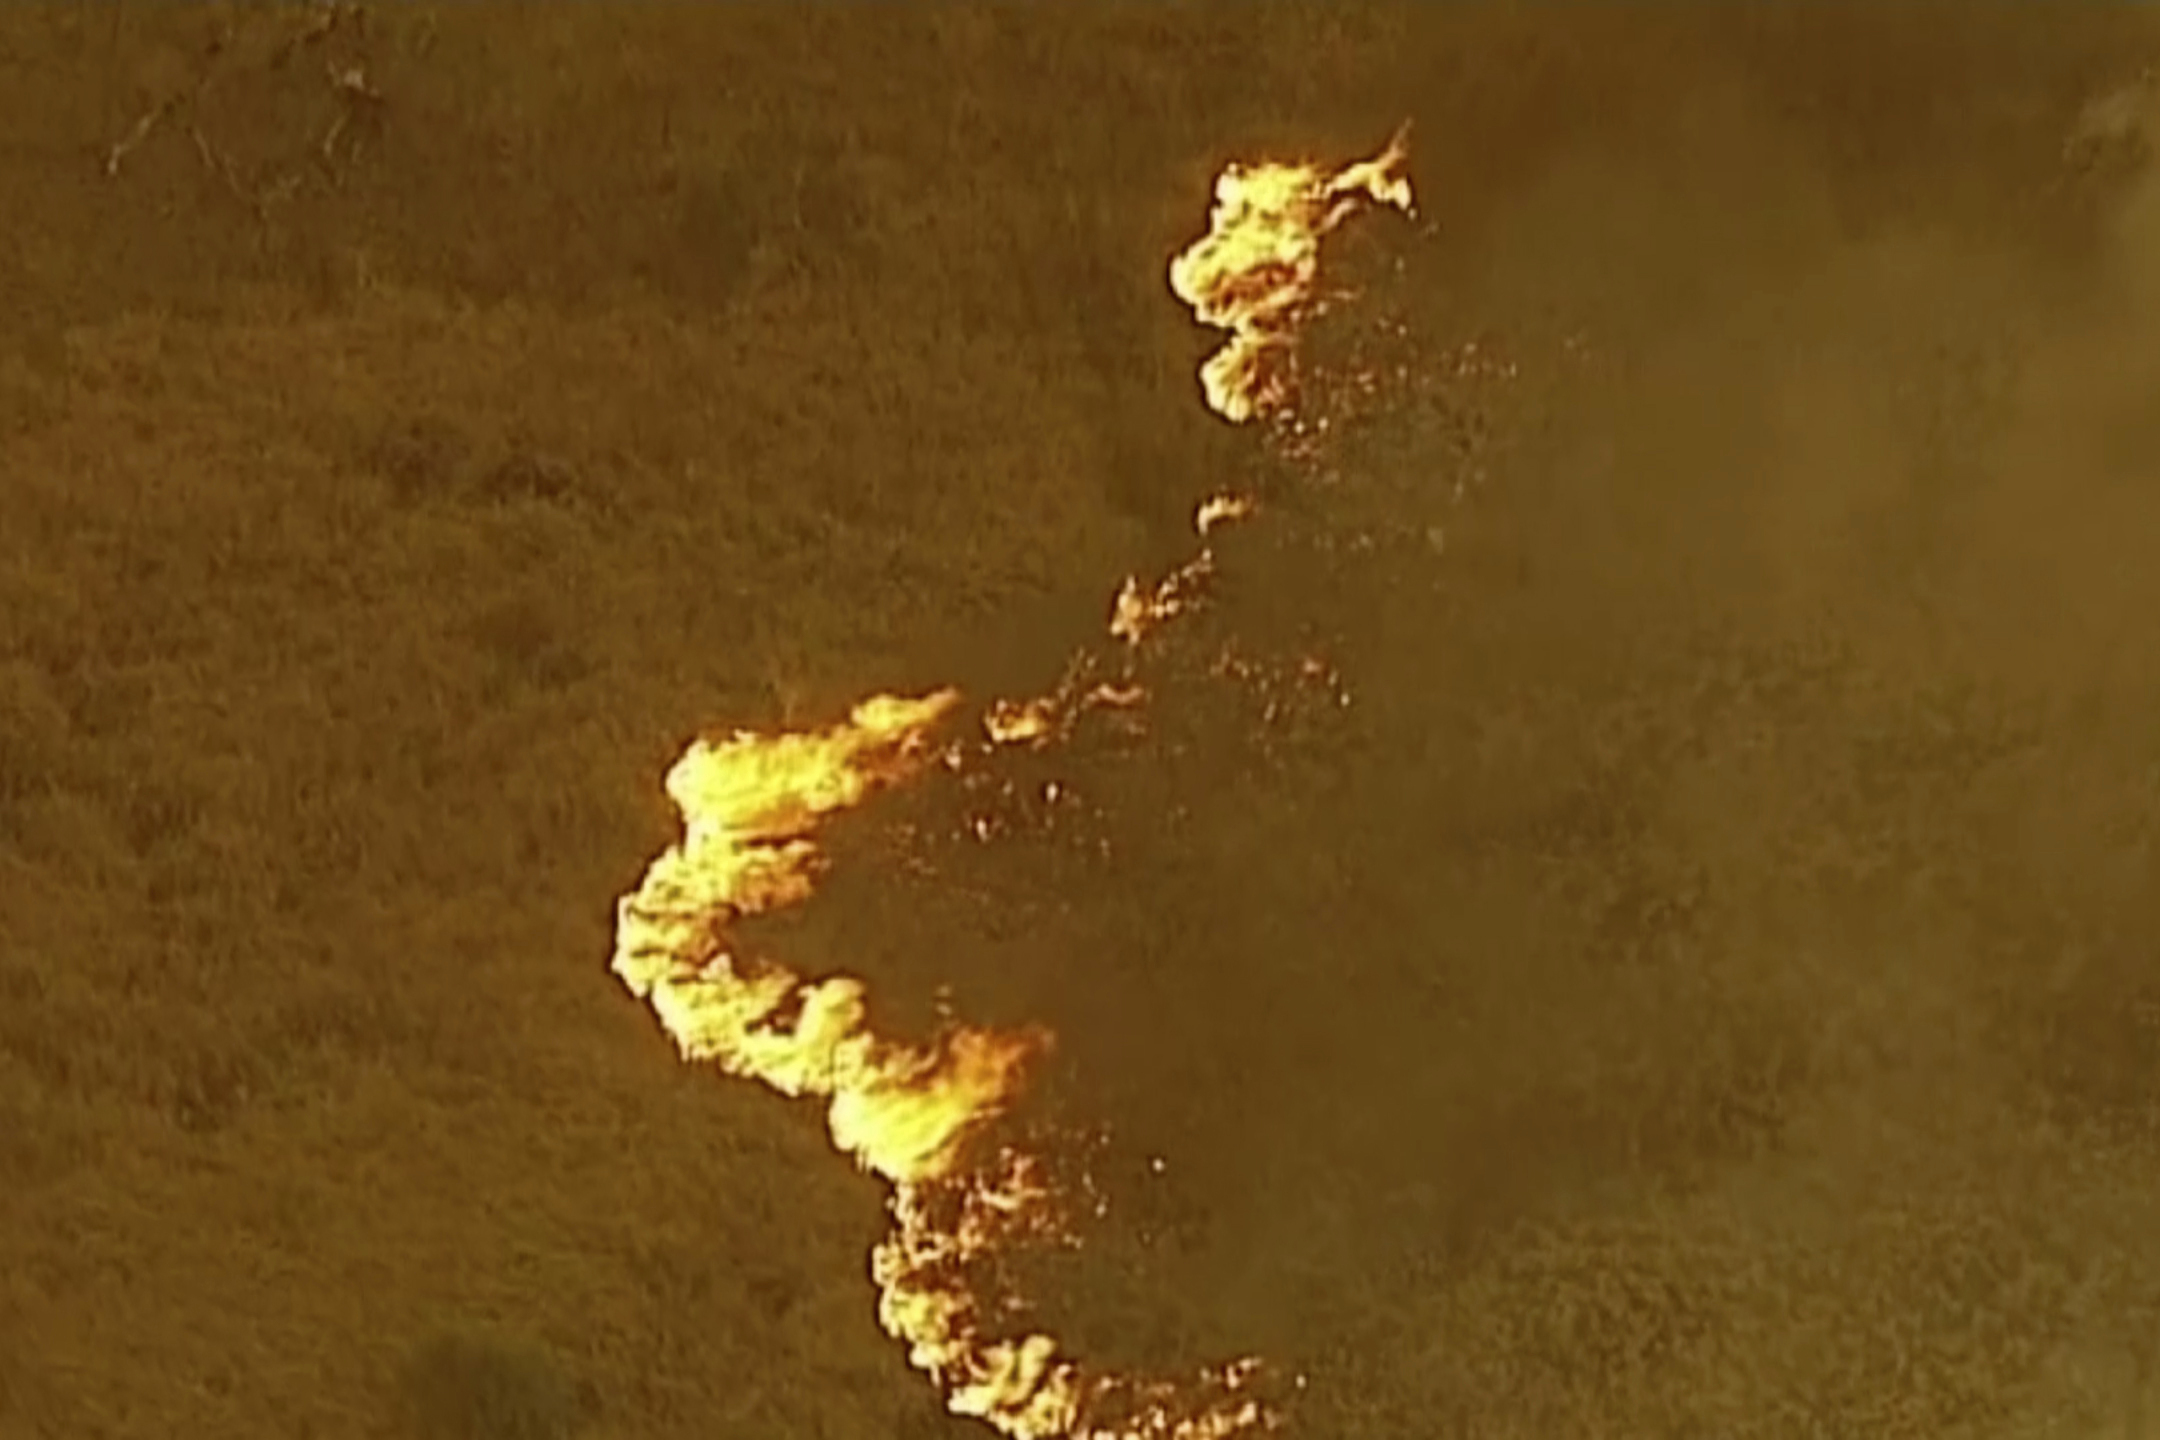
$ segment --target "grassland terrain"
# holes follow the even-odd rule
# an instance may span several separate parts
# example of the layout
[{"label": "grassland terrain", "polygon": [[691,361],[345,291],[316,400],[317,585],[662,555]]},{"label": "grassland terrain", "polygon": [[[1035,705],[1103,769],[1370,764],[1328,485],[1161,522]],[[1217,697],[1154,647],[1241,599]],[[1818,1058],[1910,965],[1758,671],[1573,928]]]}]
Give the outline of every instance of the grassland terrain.
[{"label": "grassland terrain", "polygon": [[[1327,649],[1355,703],[1269,746],[1203,682],[1136,754],[1071,758],[1115,843],[1086,864],[1046,843],[965,852],[935,882],[861,863],[773,934],[806,969],[860,972],[898,1025],[956,1013],[1048,1024],[1062,1039],[1043,1105],[1109,1134],[1097,1166],[1111,1209],[1083,1251],[1042,1263],[1041,1320],[1105,1362],[1180,1368],[1251,1349],[1307,1375],[1290,1433],[1341,1440],[2126,1438],[2160,1431],[2160,362],[2160,18],[2137,6],[387,5],[323,31],[307,6],[69,3],[0,10],[0,1440],[926,1440],[965,1433],[877,1327],[863,1256],[883,1225],[879,1188],[832,1154],[815,1112],[687,1067],[607,972],[615,902],[674,833],[659,777],[700,731],[828,720],[876,689],[1022,691],[1051,682],[1123,577],[1181,559],[1193,502],[1282,463],[1202,407],[1194,370],[1211,345],[1163,281],[1230,159],[1368,154],[1408,117],[1421,221],[1360,220],[1330,254],[1367,292],[1312,341],[1322,357],[1367,319],[1399,321],[1420,397],[1361,421],[1319,475],[1279,473],[1281,521],[1225,540],[1222,631]],[[835,844],[878,850],[874,813]]]}]

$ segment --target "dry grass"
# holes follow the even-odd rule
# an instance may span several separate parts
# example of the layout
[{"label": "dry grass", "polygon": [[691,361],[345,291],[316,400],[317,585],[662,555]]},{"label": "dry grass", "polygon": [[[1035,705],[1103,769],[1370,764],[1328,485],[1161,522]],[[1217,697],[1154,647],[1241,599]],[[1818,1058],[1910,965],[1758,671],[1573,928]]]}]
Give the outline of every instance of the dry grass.
[{"label": "dry grass", "polygon": [[[390,8],[303,45],[295,8],[46,5],[1,15],[0,478],[0,1436],[475,1439],[956,1435],[875,1328],[861,1270],[877,1194],[827,1155],[810,1116],[679,1068],[603,971],[611,903],[667,834],[656,776],[699,726],[817,716],[879,686],[1040,684],[1126,572],[1171,554],[1189,501],[1260,461],[1198,410],[1191,336],[1161,284],[1223,158],[1273,147],[1347,154],[1414,116],[1429,236],[1382,299],[1426,337],[1494,334],[1524,363],[1480,408],[1383,419],[1288,550],[1242,557],[1250,613],[1311,618],[1360,691],[1353,719],[1274,768],[1162,752],[1089,772],[1122,836],[1108,870],[1023,851],[982,860],[965,894],[863,877],[793,935],[811,957],[866,967],[908,1015],[950,982],[964,1008],[1047,1017],[1066,1038],[1060,1103],[1116,1124],[1115,1219],[1084,1267],[1049,1277],[1054,1315],[1101,1354],[1187,1358],[1255,1344],[1310,1370],[1304,1429],[1341,1436],[2131,1436],[2155,1420],[2160,1097],[2149,570],[2160,330],[2134,127],[2078,128],[2160,45],[2135,11],[1753,9],[1730,16],[1308,8]],[[1468,446],[1489,478],[1464,508],[1439,498]],[[1169,1179],[1120,1178],[1159,1146]],[[1362,527],[1377,553],[1324,550]]]}]

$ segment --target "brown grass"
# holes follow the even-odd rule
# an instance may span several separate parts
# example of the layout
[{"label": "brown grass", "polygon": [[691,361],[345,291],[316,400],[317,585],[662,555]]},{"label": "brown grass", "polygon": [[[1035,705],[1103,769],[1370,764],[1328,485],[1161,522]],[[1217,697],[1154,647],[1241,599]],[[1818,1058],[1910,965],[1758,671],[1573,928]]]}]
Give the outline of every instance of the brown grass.
[{"label": "brown grass", "polygon": [[[2154,748],[2155,206],[2130,131],[2079,131],[2080,110],[2157,58],[2152,22],[2131,9],[1343,7],[390,7],[276,63],[296,9],[45,4],[0,12],[0,1042],[0,1437],[871,1437],[958,1434],[875,1328],[862,1266],[878,1195],[827,1153],[811,1115],[682,1069],[604,971],[611,902],[668,834],[657,776],[697,728],[821,716],[882,686],[1046,682],[1124,573],[1173,557],[1189,502],[1262,461],[1198,408],[1192,335],[1161,280],[1228,156],[1365,149],[1410,114],[1429,236],[1361,241],[1407,266],[1374,297],[1435,344],[1485,332],[1521,360],[1514,385],[1377,422],[1283,549],[1230,556],[1254,626],[1313,623],[1360,695],[1351,717],[1274,766],[1170,753],[1078,762],[1121,840],[1107,869],[1028,850],[982,856],[957,889],[857,876],[792,933],[807,963],[857,966],[914,1016],[948,983],[965,1010],[1044,1018],[1065,1036],[1059,1113],[1110,1120],[1113,1216],[1084,1264],[1045,1273],[1048,1313],[1098,1354],[1178,1363],[1256,1346],[1310,1372],[1300,1431],[1338,1436],[2130,1436],[2159,1421],[2160,1050]],[[360,62],[381,107],[339,99],[325,61]],[[1443,500],[1458,462],[1487,471],[1468,502]],[[109,177],[109,148],[165,107]]]}]

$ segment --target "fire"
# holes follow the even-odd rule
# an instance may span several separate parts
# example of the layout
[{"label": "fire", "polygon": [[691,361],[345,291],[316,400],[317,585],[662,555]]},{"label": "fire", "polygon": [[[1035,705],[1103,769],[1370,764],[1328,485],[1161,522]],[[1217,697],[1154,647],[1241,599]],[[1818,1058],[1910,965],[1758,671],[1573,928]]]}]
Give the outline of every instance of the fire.
[{"label": "fire", "polygon": [[[1044,1157],[1008,1146],[981,1153],[1052,1039],[1043,1029],[1001,1031],[955,1023],[925,1042],[897,1040],[874,1029],[864,981],[846,974],[814,979],[738,949],[737,922],[809,900],[827,861],[817,835],[823,822],[934,766],[962,772],[1006,746],[1052,747],[1086,714],[1130,714],[1146,699],[1132,659],[1153,630],[1201,602],[1216,563],[1205,537],[1254,510],[1247,497],[1217,494],[1194,513],[1201,550],[1151,587],[1129,578],[1114,598],[1107,634],[1121,644],[1111,662],[1084,650],[1048,694],[986,705],[976,740],[935,741],[961,704],[957,691],[869,698],[838,723],[811,732],[743,733],[693,743],[665,777],[683,830],[618,907],[613,973],[652,1010],[683,1056],[788,1095],[822,1100],[833,1145],[889,1185],[890,1230],[870,1257],[879,1321],[941,1390],[952,1413],[981,1419],[1014,1440],[1225,1440],[1274,1427],[1279,1417],[1254,1391],[1259,1363],[1242,1359],[1171,1382],[1096,1371],[1067,1355],[1052,1334],[1003,1334],[997,1324],[1026,1306],[981,1277],[985,1262],[1021,1244],[1078,1244]],[[1294,401],[1294,329],[1314,297],[1319,240],[1367,201],[1411,209],[1401,134],[1380,155],[1328,174],[1310,165],[1231,166],[1218,182],[1210,234],[1172,264],[1172,288],[1232,340],[1203,372],[1210,406],[1233,421],[1286,410]],[[1240,660],[1216,673],[1244,682],[1261,673]]]},{"label": "fire", "polygon": [[1201,379],[1209,408],[1236,424],[1290,406],[1296,391],[1295,344],[1298,325],[1316,302],[1320,241],[1363,207],[1375,203],[1413,214],[1415,201],[1405,171],[1408,132],[1401,130],[1378,155],[1329,171],[1314,163],[1230,165],[1217,180],[1209,233],[1175,258],[1169,267],[1169,287],[1207,325],[1230,332],[1230,339],[1204,364]]},{"label": "fire", "polygon": [[1135,647],[1160,625],[1195,605],[1215,569],[1212,551],[1203,549],[1191,560],[1175,568],[1153,587],[1142,587],[1136,577],[1128,577],[1114,599],[1109,630],[1113,637]]},{"label": "fire", "polygon": [[1192,1386],[1149,1386],[1087,1372],[1044,1334],[997,1339],[982,1330],[987,1305],[966,1273],[969,1264],[1014,1243],[1067,1237],[1040,1159],[1008,1148],[986,1163],[967,1164],[967,1141],[1009,1105],[1048,1035],[954,1026],[929,1044],[911,1044],[879,1035],[870,1024],[864,984],[848,975],[815,980],[739,955],[729,931],[736,921],[807,900],[824,861],[815,834],[821,821],[908,777],[939,756],[929,739],[959,702],[954,691],[915,698],[878,697],[863,703],[842,723],[811,733],[739,734],[693,745],[668,774],[665,788],[681,814],[683,837],[651,864],[639,888],[620,902],[613,969],[628,989],[652,1008],[686,1060],[706,1062],[790,1096],[824,1098],[834,1146],[891,1184],[892,1230],[871,1257],[880,1322],[944,1389],[953,1412],[983,1419],[1017,1440],[1082,1435],[1109,1440],[1221,1440],[1264,1421],[1258,1401],[1242,1393],[1249,1367],[1230,1367],[1199,1377]]},{"label": "fire", "polygon": [[1196,532],[1204,537],[1221,526],[1250,516],[1255,510],[1254,502],[1248,497],[1226,493],[1208,497],[1195,511],[1194,524]]},{"label": "fire", "polygon": [[928,1048],[881,1039],[870,1029],[863,984],[848,976],[813,982],[777,966],[747,963],[732,950],[727,928],[738,919],[800,903],[812,893],[822,857],[812,835],[819,821],[918,769],[927,755],[926,737],[960,698],[947,690],[916,699],[879,697],[858,705],[846,722],[819,732],[772,735],[741,733],[718,743],[698,742],[671,769],[665,785],[683,819],[683,838],[654,861],[637,890],[619,903],[614,971],[632,993],[650,1004],[686,1060],[711,1062],[728,1074],[755,1079],[788,1096],[825,1096],[833,1142],[865,1167],[891,1180],[923,1180],[948,1172],[966,1132],[997,1112],[1017,1087],[1022,1066],[1045,1038],[957,1028]]}]

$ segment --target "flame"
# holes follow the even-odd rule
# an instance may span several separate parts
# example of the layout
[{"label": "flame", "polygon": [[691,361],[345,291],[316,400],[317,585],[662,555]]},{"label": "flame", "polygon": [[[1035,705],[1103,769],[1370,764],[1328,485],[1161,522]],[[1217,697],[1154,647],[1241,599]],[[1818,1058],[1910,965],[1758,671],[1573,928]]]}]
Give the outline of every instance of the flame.
[{"label": "flame", "polygon": [[1222,493],[1208,498],[1197,507],[1194,518],[1195,532],[1204,537],[1221,526],[1251,516],[1257,507],[1251,497]]},{"label": "flame", "polygon": [[686,1060],[714,1063],[727,1074],[759,1080],[784,1095],[825,1097],[833,1142],[867,1169],[897,1182],[947,1174],[968,1131],[996,1113],[1017,1088],[1023,1064],[1046,1038],[956,1027],[932,1046],[911,1046],[880,1038],[870,1030],[862,981],[843,976],[812,982],[779,966],[746,964],[733,952],[727,930],[735,920],[799,903],[811,894],[822,857],[811,834],[821,819],[912,773],[925,760],[925,736],[958,702],[956,692],[945,691],[918,698],[878,697],[858,705],[845,722],[819,732],[772,735],[740,733],[720,743],[695,743],[667,774],[666,789],[682,816],[684,837],[653,862],[637,890],[619,903],[614,971],[632,993],[650,1005]]},{"label": "flame", "polygon": [[[869,698],[832,726],[805,732],[740,732],[692,744],[665,776],[683,830],[618,906],[613,973],[652,1010],[683,1056],[789,1096],[822,1099],[833,1145],[889,1184],[890,1230],[870,1256],[879,1321],[941,1390],[952,1413],[981,1419],[1013,1440],[1228,1440],[1275,1426],[1278,1414],[1253,1391],[1260,1364],[1245,1358],[1172,1381],[1100,1372],[1067,1355],[1049,1333],[1001,1334],[999,1325],[1026,1307],[983,1276],[984,1263],[1023,1244],[1077,1244],[1045,1157],[1008,1146],[982,1155],[992,1123],[1009,1109],[1052,1037],[1040,1028],[1009,1031],[954,1024],[924,1043],[893,1039],[872,1028],[865,982],[846,974],[814,979],[737,949],[736,923],[810,899],[827,861],[817,833],[826,820],[934,766],[962,772],[1005,747],[1046,748],[1067,738],[1083,715],[1133,713],[1146,699],[1133,658],[1156,628],[1202,602],[1216,562],[1207,546],[1152,586],[1130,577],[1114,597],[1108,628],[1117,660],[1083,650],[1048,694],[985,706],[976,740],[932,741],[961,704],[957,691]],[[1171,266],[1174,291],[1233,338],[1203,371],[1209,406],[1233,421],[1290,410],[1296,323],[1313,302],[1319,240],[1367,201],[1411,209],[1401,133],[1377,156],[1325,175],[1314,166],[1231,166],[1218,182],[1211,232]],[[1273,696],[1290,684],[1336,686],[1333,671],[1314,659],[1283,673],[1226,653],[1215,672]],[[1192,523],[1201,538],[1254,512],[1249,498],[1222,493],[1201,504]],[[1053,780],[1040,793],[1055,802],[1063,789]]]},{"label": "flame", "polygon": [[[811,895],[824,859],[814,836],[820,822],[918,771],[935,757],[928,738],[959,702],[953,691],[916,698],[881,696],[861,703],[844,722],[813,733],[752,734],[695,743],[667,774],[666,790],[681,814],[683,836],[652,863],[638,888],[620,902],[613,970],[631,992],[650,1006],[683,1055],[791,1096],[824,1098],[834,1146],[891,1184],[892,1229],[871,1256],[880,1322],[908,1351],[910,1362],[939,1382],[954,1413],[983,1419],[1017,1440],[1079,1435],[1106,1440],[1220,1440],[1264,1423],[1259,1401],[1243,1393],[1249,1363],[1203,1373],[1190,1386],[1143,1384],[1086,1371],[1044,1333],[1004,1340],[984,1334],[985,1300],[965,1271],[969,1263],[1020,1241],[1066,1236],[1041,1159],[1007,1148],[990,1164],[963,1165],[967,1141],[1009,1105],[1048,1034],[953,1026],[928,1045],[880,1037],[870,1026],[864,983],[846,975],[817,980],[738,956],[729,933],[735,921],[800,903]],[[1090,1421],[1096,1414],[1124,1416],[1108,1425]]]},{"label": "flame", "polygon": [[1208,408],[1236,424],[1283,409],[1292,403],[1296,391],[1295,344],[1298,325],[1316,302],[1320,242],[1368,203],[1414,214],[1414,196],[1405,172],[1408,133],[1405,127],[1376,155],[1329,172],[1314,163],[1231,164],[1217,180],[1209,233],[1171,261],[1170,288],[1207,325],[1230,332],[1230,338],[1203,366],[1201,377]]},{"label": "flame", "polygon": [[1197,604],[1215,568],[1213,553],[1203,548],[1194,558],[1177,567],[1152,587],[1142,587],[1136,577],[1127,578],[1113,601],[1109,632],[1115,638],[1135,647],[1154,629]]}]

